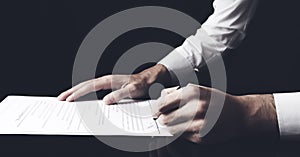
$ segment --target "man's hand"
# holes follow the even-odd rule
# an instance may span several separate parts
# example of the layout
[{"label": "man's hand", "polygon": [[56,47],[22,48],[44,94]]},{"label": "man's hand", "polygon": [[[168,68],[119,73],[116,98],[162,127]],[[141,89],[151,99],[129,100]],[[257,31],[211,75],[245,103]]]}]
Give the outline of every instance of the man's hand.
[{"label": "man's hand", "polygon": [[153,83],[157,82],[162,83],[167,82],[170,78],[169,73],[165,67],[160,64],[158,64],[137,74],[131,75],[109,75],[94,79],[86,81],[77,85],[70,89],[60,94],[58,97],[59,100],[74,101],[80,97],[92,92],[100,90],[113,89],[117,89],[104,97],[103,99],[106,104],[110,104],[115,103],[122,99],[127,97],[134,98],[139,98],[147,94],[149,88]]},{"label": "man's hand", "polygon": [[[265,133],[273,137],[273,138],[278,136],[278,130],[276,112],[273,96],[271,95],[255,95],[235,96],[222,92],[218,90],[201,86],[190,85],[177,90],[173,88],[162,91],[162,95],[157,102],[156,116],[159,116],[159,122],[168,126],[169,129],[172,134],[177,134],[183,132],[182,137],[196,143],[214,143],[223,142],[230,139],[240,137],[246,135],[260,135]],[[203,137],[200,134],[200,130],[204,127],[207,122],[204,117],[209,107],[213,107],[217,105],[223,105],[221,104],[215,104],[213,100],[210,105],[210,97],[213,92],[216,96],[216,98],[225,96],[225,100],[223,108],[219,118],[215,125],[207,135]]]}]

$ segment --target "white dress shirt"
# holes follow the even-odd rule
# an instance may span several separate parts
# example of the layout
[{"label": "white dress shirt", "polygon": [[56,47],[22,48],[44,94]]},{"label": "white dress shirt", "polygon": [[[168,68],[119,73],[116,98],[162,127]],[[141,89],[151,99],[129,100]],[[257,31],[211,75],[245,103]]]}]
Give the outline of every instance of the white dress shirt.
[{"label": "white dress shirt", "polygon": [[204,62],[209,62],[214,56],[219,55],[227,49],[231,49],[237,47],[242,40],[244,39],[245,35],[246,28],[252,16],[255,11],[257,0],[215,0],[213,3],[214,10],[213,14],[209,16],[205,23],[198,29],[196,34],[188,37],[182,45],[178,47],[158,63],[162,64],[167,67],[169,71],[179,74],[185,71],[190,67],[194,68],[198,68],[203,65]]},{"label": "white dress shirt", "polygon": [[299,140],[300,130],[300,92],[296,93],[283,93],[273,94],[274,96],[275,103],[279,128],[281,138],[290,140],[295,139]]},{"label": "white dress shirt", "polygon": [[[185,72],[192,68],[198,68],[202,66],[204,62],[208,63],[211,59],[225,51],[227,49],[232,49],[237,47],[245,37],[245,32],[248,24],[255,10],[257,4],[257,0],[215,0],[213,3],[214,11],[212,15],[210,15],[206,22],[197,30],[196,34],[187,38],[183,44],[175,49],[158,63],[165,65],[164,66],[171,72],[174,78],[174,74],[186,76]],[[278,120],[280,133],[282,137],[294,137],[294,135],[300,135],[300,93],[289,93],[284,94],[274,94],[275,101]]]}]

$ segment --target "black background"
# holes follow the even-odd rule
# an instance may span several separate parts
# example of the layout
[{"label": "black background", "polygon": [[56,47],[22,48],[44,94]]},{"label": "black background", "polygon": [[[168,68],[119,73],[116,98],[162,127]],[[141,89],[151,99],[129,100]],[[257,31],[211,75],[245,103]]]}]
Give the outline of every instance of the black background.
[{"label": "black background", "polygon": [[[85,36],[94,26],[110,15],[129,8],[140,6],[153,5],[170,7],[184,12],[203,23],[212,11],[212,0],[199,0],[187,1],[171,0],[167,1],[149,0],[95,0],[91,1],[67,0],[31,0],[27,1],[17,0],[15,1],[0,1],[0,8],[0,101],[10,94],[37,95],[50,95],[55,96],[71,86],[72,68],[76,52]],[[228,92],[232,94],[267,93],[295,91],[300,91],[300,76],[299,72],[300,62],[300,46],[299,39],[300,35],[299,6],[296,1],[263,0],[259,4],[257,11],[249,27],[247,37],[239,48],[229,52],[224,57],[227,74]],[[104,156],[104,154],[112,156],[148,156],[148,153],[130,153],[116,150],[103,144],[93,137],[53,136],[17,136],[13,135],[5,136],[1,135],[0,140],[0,151],[7,156],[18,155],[61,156]],[[110,73],[114,62],[120,55],[132,46],[145,42],[153,41],[166,43],[175,47],[180,45],[185,40],[170,32],[157,29],[139,29],[125,34],[116,39],[105,51],[105,59],[98,64],[97,76]],[[300,144],[284,142],[272,144],[262,144],[258,141],[253,141],[249,143],[237,142],[229,144],[208,147],[202,146],[196,146],[186,142],[180,149],[185,150],[192,147],[200,150],[207,156],[224,154],[215,152],[223,152],[225,148],[233,151],[225,151],[230,155],[244,155],[255,152],[259,155],[266,156],[274,156],[282,154],[289,156],[300,156],[296,151]],[[208,79],[207,73],[203,72],[200,79],[202,84],[207,85]],[[255,145],[257,149],[249,149]],[[237,154],[244,151],[248,153]],[[239,147],[248,148],[245,150]],[[211,150],[215,153],[210,154]]]}]

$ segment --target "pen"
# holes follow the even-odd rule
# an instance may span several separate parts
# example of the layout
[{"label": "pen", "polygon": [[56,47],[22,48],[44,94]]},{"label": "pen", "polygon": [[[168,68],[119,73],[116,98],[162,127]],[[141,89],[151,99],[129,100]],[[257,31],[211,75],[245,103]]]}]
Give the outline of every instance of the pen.
[{"label": "pen", "polygon": [[153,118],[154,121],[159,134],[160,134],[160,132],[156,119]]}]

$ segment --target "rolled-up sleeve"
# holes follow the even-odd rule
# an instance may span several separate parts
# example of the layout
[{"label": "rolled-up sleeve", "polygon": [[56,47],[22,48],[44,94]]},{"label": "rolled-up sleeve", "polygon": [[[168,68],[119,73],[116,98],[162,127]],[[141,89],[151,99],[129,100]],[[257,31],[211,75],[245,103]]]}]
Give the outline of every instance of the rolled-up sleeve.
[{"label": "rolled-up sleeve", "polygon": [[275,103],[279,128],[280,134],[282,139],[299,139],[300,131],[300,92],[295,92],[297,93],[283,93],[273,94],[274,96]]},{"label": "rolled-up sleeve", "polygon": [[196,34],[189,37],[185,40],[183,44],[175,49],[162,59],[159,63],[164,65],[170,71],[176,74],[180,74],[185,72],[191,68],[198,68],[202,66],[205,62],[207,63],[213,58],[218,55],[219,55],[227,49],[232,49],[238,46],[245,36],[246,28],[256,8],[257,0],[215,0],[213,3],[214,10],[213,14],[209,16],[205,23],[197,30]]}]

